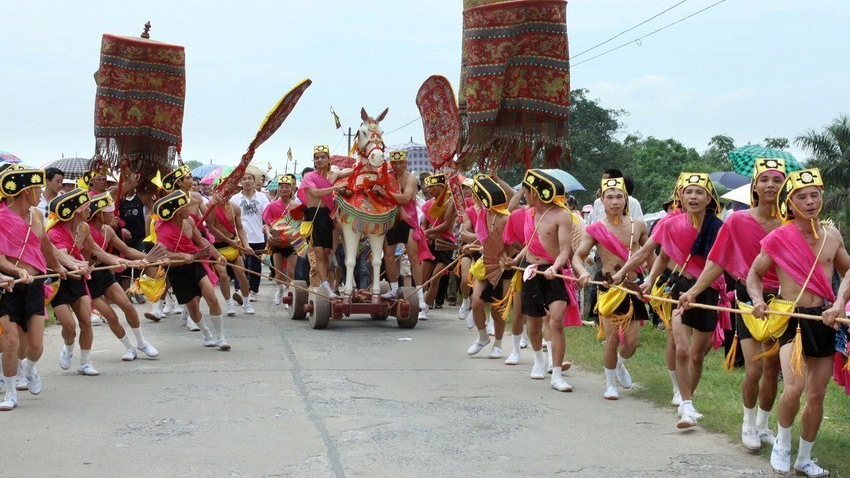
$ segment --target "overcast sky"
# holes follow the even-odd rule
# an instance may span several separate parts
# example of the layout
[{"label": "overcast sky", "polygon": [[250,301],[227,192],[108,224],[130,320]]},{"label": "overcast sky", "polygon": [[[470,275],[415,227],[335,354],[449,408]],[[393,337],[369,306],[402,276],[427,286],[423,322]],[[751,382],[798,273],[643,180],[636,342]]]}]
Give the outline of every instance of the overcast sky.
[{"label": "overcast sky", "polygon": [[[389,114],[382,124],[387,144],[424,140],[419,121],[392,132],[418,117],[414,95],[428,75],[443,74],[458,88],[462,19],[462,0],[260,1],[244,0],[239,2],[152,0],[137,2],[54,1],[0,2],[0,115],[0,145],[34,167],[63,156],[92,157],[95,81],[102,33],[138,36],[146,20],[152,22],[151,39],[185,46],[187,89],[183,130],[183,160],[236,164],[268,110],[302,78],[314,81],[277,134],[259,149],[254,163],[283,170],[287,149],[291,147],[302,169],[314,144],[328,143],[335,154],[345,153],[345,139],[335,127],[328,108],[333,106],[346,126],[358,127],[361,105],[374,115],[389,106]],[[850,113],[850,63],[846,52],[850,37],[850,2],[843,0],[729,0],[650,37],[586,63],[578,63],[713,4],[718,0],[688,0],[660,17],[572,61],[571,88],[585,88],[606,107],[627,110],[624,132],[677,140],[702,152],[713,135],[728,134],[740,145],[762,141],[766,136],[793,138],[811,128],[822,128],[840,113]],[[572,0],[568,6],[568,28],[571,54],[577,54],[676,4],[681,0]]]}]

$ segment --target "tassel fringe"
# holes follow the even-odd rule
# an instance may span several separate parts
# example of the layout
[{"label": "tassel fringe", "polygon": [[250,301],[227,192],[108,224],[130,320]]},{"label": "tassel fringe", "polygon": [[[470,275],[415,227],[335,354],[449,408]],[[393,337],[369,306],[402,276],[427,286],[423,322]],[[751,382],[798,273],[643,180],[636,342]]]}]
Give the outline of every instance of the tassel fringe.
[{"label": "tassel fringe", "polygon": [[734,335],[730,350],[725,359],[724,366],[724,370],[728,372],[734,369],[734,365],[737,357],[737,351],[739,340],[737,330]]},{"label": "tassel fringe", "polygon": [[773,341],[773,345],[769,348],[763,351],[758,353],[753,356],[753,360],[761,360],[765,358],[773,356],[779,353],[780,347],[778,341]]},{"label": "tassel fringe", "polygon": [[803,355],[803,348],[801,332],[801,329],[798,323],[792,348],[791,355],[790,364],[792,371],[798,375],[802,375],[805,367],[805,361]]}]

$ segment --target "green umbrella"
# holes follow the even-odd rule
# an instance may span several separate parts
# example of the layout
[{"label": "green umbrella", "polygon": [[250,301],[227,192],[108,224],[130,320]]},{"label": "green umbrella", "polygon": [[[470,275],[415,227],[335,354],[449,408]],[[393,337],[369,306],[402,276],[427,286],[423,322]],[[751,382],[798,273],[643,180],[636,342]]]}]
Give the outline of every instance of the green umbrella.
[{"label": "green umbrella", "polygon": [[791,172],[804,169],[804,166],[800,163],[789,153],[776,149],[763,147],[756,145],[748,145],[736,149],[728,153],[728,158],[730,159],[734,171],[744,176],[751,177],[753,173],[756,159],[764,159],[777,158],[785,160],[786,168],[786,172]]}]

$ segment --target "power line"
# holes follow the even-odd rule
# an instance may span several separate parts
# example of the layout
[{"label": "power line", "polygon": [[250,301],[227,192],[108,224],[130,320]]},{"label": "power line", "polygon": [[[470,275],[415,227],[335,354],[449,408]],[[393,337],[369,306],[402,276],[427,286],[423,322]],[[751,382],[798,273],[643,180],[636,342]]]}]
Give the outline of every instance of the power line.
[{"label": "power line", "polygon": [[629,32],[641,26],[690,0],[683,0],[678,3],[645,20],[630,28],[621,32],[614,36],[583,51],[571,57],[570,60],[574,59],[607,43],[619,37],[624,34]]},{"label": "power line", "polygon": [[701,13],[720,4],[725,2],[727,0],[719,0],[719,1],[687,16],[680,19],[655,30],[647,34],[625,43],[575,64],[571,64],[571,68],[600,57],[634,43],[640,44],[640,40],[648,37]]},{"label": "power line", "polygon": [[382,134],[388,134],[402,129],[408,126],[421,119],[420,115],[409,122],[401,126],[390,131],[385,132]]}]

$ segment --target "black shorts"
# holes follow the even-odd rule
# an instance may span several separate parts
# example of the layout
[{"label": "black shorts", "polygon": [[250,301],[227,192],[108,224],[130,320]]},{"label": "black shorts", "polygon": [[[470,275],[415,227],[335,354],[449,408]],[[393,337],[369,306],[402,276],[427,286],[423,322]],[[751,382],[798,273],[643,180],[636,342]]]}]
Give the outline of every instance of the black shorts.
[{"label": "black shorts", "polygon": [[59,289],[50,303],[54,308],[58,306],[65,305],[73,303],[82,297],[88,295],[88,291],[85,280],[81,279],[74,279],[69,277],[60,281]]},{"label": "black shorts", "polygon": [[[683,312],[682,317],[682,324],[701,332],[712,332],[716,329],[717,321],[717,311],[693,307]],[[696,283],[696,279],[689,279],[683,276],[679,276],[673,286],[673,298],[678,300],[682,292],[686,292]],[[718,302],[719,296],[716,290],[708,288],[696,297],[696,302],[702,304],[716,306]]]},{"label": "black shorts", "polygon": [[487,280],[484,281],[485,287],[482,291],[480,297],[483,302],[488,303],[492,303],[504,299],[504,294],[507,292],[508,288],[503,287],[504,282],[512,279],[514,271],[508,270],[503,272],[495,286],[493,286],[491,282]]},{"label": "black shorts", "polygon": [[108,287],[117,282],[115,276],[115,274],[108,270],[101,270],[92,272],[91,277],[88,281],[88,288],[92,299],[98,298],[104,295]]},{"label": "black shorts", "polygon": [[[736,332],[740,340],[748,339],[752,339],[753,337],[743,320],[743,317],[739,314],[734,314],[735,322]],[[739,302],[751,304],[753,303],[744,283],[737,281],[735,285],[736,295],[736,300]],[[766,303],[773,294],[764,294],[763,298]]]},{"label": "black shorts", "polygon": [[[626,297],[613,312],[614,315],[623,315],[629,312],[630,301],[633,307],[633,315],[631,320],[636,321],[645,321],[649,320],[649,317],[647,309],[647,304],[642,301],[636,296],[628,293]],[[610,290],[598,285],[597,293],[604,293]]]},{"label": "black shorts", "polygon": [[443,250],[436,250],[434,243],[429,241],[429,250],[434,257],[434,259],[427,259],[422,262],[428,262],[436,264],[440,263],[444,265],[447,265],[453,262],[453,258],[452,257],[453,251]]},{"label": "black shorts", "polygon": [[28,331],[28,320],[34,316],[45,316],[45,311],[44,278],[35,280],[30,284],[18,283],[14,285],[13,291],[4,293],[0,298],[0,316],[8,315],[13,323],[18,324],[24,333]]},{"label": "black shorts", "polygon": [[[780,346],[790,343],[795,339],[798,322],[800,327],[803,346],[803,355],[807,357],[817,358],[832,357],[835,352],[835,348],[836,330],[824,324],[820,321],[805,319],[790,318],[786,329],[782,336],[778,339]],[[820,316],[826,308],[820,307],[797,307],[795,310],[796,313]]]},{"label": "black shorts", "polygon": [[400,243],[407,244],[412,228],[405,220],[397,216],[395,223],[392,228],[389,229],[386,234],[386,241],[388,246],[393,246]]},{"label": "black shorts", "polygon": [[[522,313],[530,317],[546,317],[550,303],[558,301],[564,301],[569,305],[570,302],[563,279],[559,278],[555,278],[551,280],[545,278],[541,272],[537,274],[528,281],[523,282],[521,293],[521,309]],[[546,269],[551,265],[541,265],[537,267],[540,272]]]},{"label": "black shorts", "polygon": [[200,287],[200,283],[203,278],[208,276],[206,270],[200,263],[192,263],[184,265],[178,266],[173,266],[168,269],[167,277],[171,285],[172,290],[177,300],[178,304],[183,305],[198,297],[202,296]]},{"label": "black shorts", "polygon": [[290,246],[280,247],[276,247],[272,246],[268,249],[270,255],[278,254],[282,254],[285,259],[295,253],[294,248]]},{"label": "black shorts", "polygon": [[309,243],[313,247],[319,247],[331,249],[333,245],[333,236],[334,224],[331,218],[329,209],[325,207],[307,207],[305,210],[305,221],[312,221],[312,230]]}]

